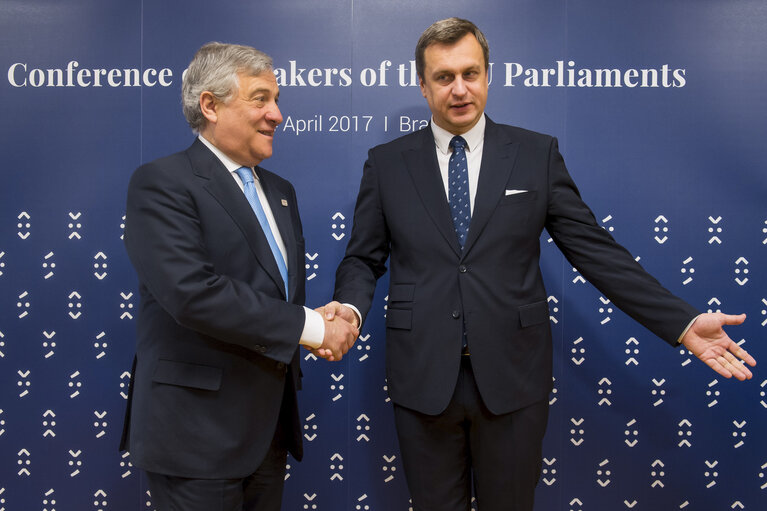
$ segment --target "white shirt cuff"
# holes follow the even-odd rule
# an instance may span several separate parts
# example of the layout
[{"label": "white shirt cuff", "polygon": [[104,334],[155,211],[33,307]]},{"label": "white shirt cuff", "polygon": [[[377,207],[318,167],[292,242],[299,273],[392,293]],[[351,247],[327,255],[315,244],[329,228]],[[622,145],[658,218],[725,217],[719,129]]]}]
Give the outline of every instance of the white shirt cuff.
[{"label": "white shirt cuff", "polygon": [[300,344],[316,349],[322,345],[325,333],[324,319],[320,313],[304,306],[305,314],[305,322],[303,331],[300,340]]},{"label": "white shirt cuff", "polygon": [[359,310],[353,305],[349,303],[344,303],[341,305],[343,305],[351,309],[355,314],[357,318],[357,327],[361,329],[361,314]]}]

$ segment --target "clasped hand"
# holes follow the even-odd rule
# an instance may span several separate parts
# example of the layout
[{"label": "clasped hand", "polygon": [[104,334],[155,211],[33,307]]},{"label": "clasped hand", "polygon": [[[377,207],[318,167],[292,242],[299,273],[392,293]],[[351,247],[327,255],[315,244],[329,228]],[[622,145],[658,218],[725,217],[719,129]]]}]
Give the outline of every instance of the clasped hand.
[{"label": "clasped hand", "polygon": [[330,361],[340,361],[352,346],[359,335],[357,316],[352,310],[336,301],[332,301],[326,305],[316,309],[323,317],[325,328],[325,333],[321,347],[309,350],[315,355]]}]

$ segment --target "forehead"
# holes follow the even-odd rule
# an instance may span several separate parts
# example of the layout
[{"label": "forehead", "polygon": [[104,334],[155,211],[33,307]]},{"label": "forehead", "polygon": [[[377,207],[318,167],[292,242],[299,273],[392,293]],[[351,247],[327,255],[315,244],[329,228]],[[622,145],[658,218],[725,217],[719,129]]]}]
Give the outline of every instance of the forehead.
[{"label": "forehead", "polygon": [[250,93],[261,90],[265,90],[270,92],[277,93],[278,91],[278,87],[274,73],[270,71],[266,71],[255,75],[245,72],[237,72],[240,93]]},{"label": "forehead", "polygon": [[431,72],[439,70],[459,70],[475,66],[484,67],[484,58],[482,48],[476,39],[473,34],[467,34],[454,43],[449,44],[441,43],[435,43],[428,46],[424,52],[424,59],[425,69]]}]

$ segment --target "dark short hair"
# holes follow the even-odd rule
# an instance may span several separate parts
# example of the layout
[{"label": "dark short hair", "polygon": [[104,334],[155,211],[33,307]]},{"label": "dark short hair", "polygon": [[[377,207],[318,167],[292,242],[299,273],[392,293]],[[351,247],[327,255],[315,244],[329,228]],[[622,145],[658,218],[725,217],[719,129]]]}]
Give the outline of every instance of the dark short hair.
[{"label": "dark short hair", "polygon": [[470,21],[456,17],[452,17],[435,22],[422,33],[416,46],[415,55],[416,68],[418,76],[422,79],[425,68],[425,60],[424,56],[426,48],[434,44],[454,44],[468,34],[472,34],[476,39],[482,48],[485,66],[486,71],[489,67],[489,47],[486,38],[479,28]]}]

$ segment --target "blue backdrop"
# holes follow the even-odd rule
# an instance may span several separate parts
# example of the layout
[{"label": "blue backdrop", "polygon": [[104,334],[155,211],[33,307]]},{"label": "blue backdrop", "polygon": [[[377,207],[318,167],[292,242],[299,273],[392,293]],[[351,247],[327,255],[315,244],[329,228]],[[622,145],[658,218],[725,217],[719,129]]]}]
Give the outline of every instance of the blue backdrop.
[{"label": "blue backdrop", "polygon": [[[345,247],[366,149],[421,126],[430,116],[413,74],[413,47],[422,30],[437,19],[455,15],[471,19],[483,29],[491,44],[492,80],[487,111],[491,119],[556,135],[572,175],[602,224],[670,289],[701,309],[749,314],[746,325],[728,331],[764,364],[766,331],[767,175],[765,171],[767,6],[762,0],[619,0],[478,0],[473,2],[382,0],[183,1],[3,0],[0,4],[0,136],[4,157],[0,195],[0,511],[133,511],[153,509],[144,478],[117,449],[134,345],[136,280],[121,243],[126,185],[132,171],[141,163],[187,147],[193,139],[179,108],[180,76],[197,47],[210,40],[250,44],[274,56],[285,120],[275,141],[275,155],[263,165],[294,182],[305,228],[308,305],[322,305],[330,299],[335,268]],[[541,243],[555,342],[555,380],[536,509],[574,511],[767,509],[767,374],[757,366],[754,379],[744,384],[722,379],[684,351],[671,349],[604,300],[562,257],[544,233]],[[305,462],[289,460],[284,510],[409,510],[409,502],[384,381],[386,283],[381,281],[374,308],[353,351],[336,365],[305,356],[301,407],[305,425]]]}]

